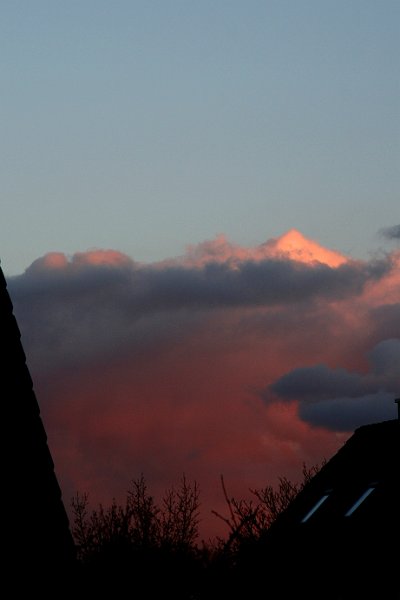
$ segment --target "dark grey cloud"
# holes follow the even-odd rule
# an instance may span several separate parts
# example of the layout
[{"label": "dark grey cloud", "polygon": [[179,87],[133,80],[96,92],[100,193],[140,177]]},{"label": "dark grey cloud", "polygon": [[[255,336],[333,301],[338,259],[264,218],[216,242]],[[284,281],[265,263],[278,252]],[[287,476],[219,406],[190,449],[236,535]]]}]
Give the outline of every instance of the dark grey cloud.
[{"label": "dark grey cloud", "polygon": [[369,314],[369,318],[371,335],[378,341],[378,339],[384,339],[392,337],[395,338],[400,338],[400,303],[392,303],[390,304],[384,304],[370,310]]},{"label": "dark grey cloud", "polygon": [[299,416],[309,423],[337,430],[350,430],[361,424],[394,417],[393,399],[400,394],[400,339],[388,339],[377,344],[369,354],[371,369],[366,373],[354,373],[342,368],[333,369],[323,364],[295,369],[279,378],[263,392],[263,397],[267,402],[299,400]]},{"label": "dark grey cloud", "polygon": [[370,380],[357,373],[351,373],[344,369],[332,369],[322,364],[314,366],[294,369],[294,370],[283,376],[270,386],[269,391],[281,398],[287,400],[297,400],[307,403],[313,403],[331,399],[343,395],[350,397],[358,397],[370,391]]},{"label": "dark grey cloud", "polygon": [[396,408],[394,402],[393,394],[382,392],[376,393],[354,398],[346,396],[335,398],[334,402],[331,400],[325,400],[321,402],[313,404],[308,404],[302,403],[299,407],[299,415],[301,419],[316,427],[324,427],[336,431],[353,431],[360,426],[380,421],[394,419],[396,416]]},{"label": "dark grey cloud", "polygon": [[390,258],[367,263],[346,263],[334,269],[322,263],[306,264],[291,260],[269,259],[258,261],[244,261],[233,268],[229,263],[208,262],[202,268],[173,265],[160,267],[154,266],[140,266],[133,262],[117,266],[84,264],[80,265],[70,264],[64,269],[50,269],[30,268],[22,275],[11,279],[10,287],[15,295],[29,294],[34,302],[46,295],[67,300],[75,296],[84,302],[95,294],[98,303],[111,306],[118,300],[122,300],[124,308],[129,306],[134,313],[162,309],[179,309],[183,307],[198,307],[203,308],[268,305],[296,302],[320,297],[338,299],[361,292],[368,282],[377,281],[389,272],[392,266]]},{"label": "dark grey cloud", "polygon": [[24,274],[10,279],[9,288],[27,352],[36,364],[49,366],[58,362],[76,364],[100,355],[111,356],[130,347],[132,352],[139,352],[144,346],[178,338],[194,330],[205,317],[214,311],[235,308],[276,307],[310,304],[317,300],[337,300],[360,294],[368,282],[380,280],[391,268],[390,258],[368,263],[347,263],[335,268],[319,263],[305,264],[290,260],[266,259],[258,262],[248,260],[234,264],[211,261],[200,267],[186,266],[177,263],[145,266],[134,262],[127,257],[113,253],[111,264],[97,261],[89,255],[77,255],[69,262],[62,254],[36,260]]},{"label": "dark grey cloud", "polygon": [[380,232],[381,236],[389,240],[400,240],[400,225],[394,225],[396,226],[387,227],[380,230]]}]

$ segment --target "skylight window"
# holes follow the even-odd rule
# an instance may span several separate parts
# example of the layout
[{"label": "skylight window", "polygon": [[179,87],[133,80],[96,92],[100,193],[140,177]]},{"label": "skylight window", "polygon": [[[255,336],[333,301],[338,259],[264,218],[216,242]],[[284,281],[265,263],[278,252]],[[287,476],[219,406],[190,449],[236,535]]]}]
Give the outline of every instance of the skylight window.
[{"label": "skylight window", "polygon": [[311,517],[321,506],[328,498],[330,494],[330,492],[326,492],[316,503],[306,515],[305,515],[301,521],[301,523],[304,523],[308,521]]},{"label": "skylight window", "polygon": [[346,517],[351,516],[365,500],[374,490],[376,486],[370,486],[358,499],[349,509],[345,514]]}]

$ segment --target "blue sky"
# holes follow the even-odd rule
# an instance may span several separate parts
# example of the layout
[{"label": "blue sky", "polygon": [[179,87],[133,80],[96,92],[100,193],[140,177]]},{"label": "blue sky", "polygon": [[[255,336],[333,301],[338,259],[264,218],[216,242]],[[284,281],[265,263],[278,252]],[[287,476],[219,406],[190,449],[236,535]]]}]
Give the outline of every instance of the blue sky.
[{"label": "blue sky", "polygon": [[400,106],[399,64],[400,48],[400,3],[396,0],[352,0],[202,1],[4,0],[0,8],[1,114],[1,185],[0,255],[5,273],[20,273],[36,258],[52,250],[70,254],[90,248],[115,248],[140,261],[152,261],[183,253],[186,245],[198,243],[221,232],[238,244],[255,245],[294,227],[322,244],[355,257],[364,257],[384,244],[376,231],[399,224]]}]

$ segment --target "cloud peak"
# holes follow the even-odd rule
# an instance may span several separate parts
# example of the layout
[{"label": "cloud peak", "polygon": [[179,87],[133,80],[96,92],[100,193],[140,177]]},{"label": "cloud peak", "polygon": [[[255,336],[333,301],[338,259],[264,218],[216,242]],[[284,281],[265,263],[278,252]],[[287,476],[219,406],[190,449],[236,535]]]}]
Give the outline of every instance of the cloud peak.
[{"label": "cloud peak", "polygon": [[337,267],[347,262],[346,258],[338,252],[324,248],[314,241],[306,237],[296,229],[292,229],[277,239],[267,242],[266,245],[272,255],[285,257],[294,260],[310,264],[317,262],[333,267]]}]

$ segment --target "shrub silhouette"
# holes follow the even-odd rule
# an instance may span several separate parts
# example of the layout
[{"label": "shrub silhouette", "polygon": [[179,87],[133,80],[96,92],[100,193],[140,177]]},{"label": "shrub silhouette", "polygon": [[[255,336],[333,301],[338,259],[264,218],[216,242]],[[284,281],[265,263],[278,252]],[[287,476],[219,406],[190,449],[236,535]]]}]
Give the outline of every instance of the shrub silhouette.
[{"label": "shrub silhouette", "polygon": [[226,517],[215,511],[211,511],[226,523],[229,533],[227,540],[221,542],[225,548],[232,552],[239,550],[244,544],[257,541],[273,523],[280,513],[284,511],[304,487],[320,469],[320,465],[315,465],[309,468],[303,463],[302,482],[294,482],[285,477],[279,477],[277,489],[271,485],[258,489],[249,489],[253,497],[251,500],[238,499],[228,496],[223,476],[221,476],[221,484],[224,497],[228,508],[229,516]]},{"label": "shrub silhouette", "polygon": [[199,573],[202,563],[202,551],[196,545],[199,521],[199,490],[196,482],[191,483],[183,476],[178,487],[167,490],[162,500],[162,505],[158,506],[148,491],[143,474],[140,478],[133,480],[124,505],[118,505],[114,499],[108,509],[100,505],[97,510],[89,511],[87,494],[77,495],[72,500],[74,520],[72,529],[80,562],[79,582],[91,588],[98,586],[103,591],[107,587],[115,594],[116,589],[122,589],[131,577],[135,576],[135,589],[146,591],[146,597],[156,595],[160,589],[167,591],[177,598],[191,598],[191,588],[199,578]]},{"label": "shrub silhouette", "polygon": [[134,582],[134,598],[151,598],[168,597],[185,600],[245,597],[249,586],[249,574],[252,570],[251,564],[257,564],[261,538],[274,520],[290,503],[304,486],[320,470],[318,466],[308,468],[303,464],[302,482],[296,484],[285,477],[280,478],[276,489],[269,485],[260,489],[251,489],[252,500],[230,498],[221,475],[222,492],[226,502],[228,517],[213,511],[228,527],[227,539],[217,538],[207,543],[199,543],[199,528],[200,512],[199,489],[196,482],[189,482],[184,474],[177,488],[172,487],[166,491],[159,506],[149,492],[143,474],[131,484],[124,505],[119,505],[114,499],[108,509],[100,505],[97,510],[89,510],[88,496],[76,494],[72,501],[73,515],[73,532],[79,561],[78,584],[89,595],[109,593],[116,599]]}]

